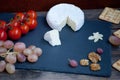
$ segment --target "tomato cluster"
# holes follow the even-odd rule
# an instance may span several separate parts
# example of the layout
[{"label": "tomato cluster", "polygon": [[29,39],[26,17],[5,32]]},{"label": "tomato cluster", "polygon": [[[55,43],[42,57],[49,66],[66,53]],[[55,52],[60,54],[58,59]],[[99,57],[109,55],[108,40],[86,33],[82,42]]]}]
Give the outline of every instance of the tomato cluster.
[{"label": "tomato cluster", "polygon": [[4,41],[8,39],[9,38],[12,40],[17,40],[21,38],[21,36],[26,34],[31,30],[35,29],[37,25],[37,18],[36,20],[37,16],[37,14],[34,10],[30,10],[25,13],[21,12],[16,13],[14,17],[8,22],[10,23],[5,22],[7,21],[1,20],[0,21],[0,40],[4,40]]}]

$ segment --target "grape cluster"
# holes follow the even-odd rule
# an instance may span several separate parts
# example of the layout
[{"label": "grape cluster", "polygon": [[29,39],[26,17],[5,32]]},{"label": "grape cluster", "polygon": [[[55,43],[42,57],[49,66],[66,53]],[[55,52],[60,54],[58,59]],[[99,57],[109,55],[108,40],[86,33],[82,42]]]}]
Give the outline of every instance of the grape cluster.
[{"label": "grape cluster", "polygon": [[0,72],[3,72],[5,70],[10,74],[14,73],[15,72],[15,68],[14,64],[18,61],[19,62],[25,62],[27,59],[27,61],[32,63],[37,61],[39,56],[43,55],[42,54],[42,49],[38,47],[34,46],[36,45],[31,45],[27,47],[26,47],[25,43],[21,42],[18,42],[14,44],[14,42],[10,40],[8,40],[4,41],[0,40],[0,57],[3,57],[3,60],[0,61]]}]

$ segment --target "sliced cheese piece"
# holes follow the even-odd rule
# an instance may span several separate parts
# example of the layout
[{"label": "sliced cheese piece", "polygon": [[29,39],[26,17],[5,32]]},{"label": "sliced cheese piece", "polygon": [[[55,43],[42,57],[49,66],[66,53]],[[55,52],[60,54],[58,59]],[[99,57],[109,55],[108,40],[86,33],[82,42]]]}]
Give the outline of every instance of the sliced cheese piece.
[{"label": "sliced cheese piece", "polygon": [[59,35],[59,31],[55,29],[54,29],[52,30],[51,30],[45,33],[44,36],[44,40],[48,41],[50,45],[55,46],[61,45],[61,43]]},{"label": "sliced cheese piece", "polygon": [[73,29],[71,30],[77,31],[78,30],[83,26],[84,22],[84,14],[82,10],[78,7],[72,4],[62,3],[60,4],[58,4],[52,7],[48,12],[46,18],[48,25],[53,29],[58,29],[56,30],[61,31],[63,27],[67,24]]}]

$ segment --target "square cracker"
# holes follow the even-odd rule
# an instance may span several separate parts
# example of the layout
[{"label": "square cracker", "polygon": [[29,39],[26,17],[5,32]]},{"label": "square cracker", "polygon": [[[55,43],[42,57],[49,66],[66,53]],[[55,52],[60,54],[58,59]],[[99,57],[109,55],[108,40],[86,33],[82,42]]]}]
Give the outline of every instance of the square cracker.
[{"label": "square cracker", "polygon": [[120,38],[120,29],[119,29],[116,31],[112,33],[117,37]]},{"label": "square cracker", "polygon": [[100,15],[99,18],[100,19],[110,22],[117,24],[119,24],[120,22],[120,10],[119,10],[112,8],[106,7]]},{"label": "square cracker", "polygon": [[112,66],[117,70],[120,71],[120,58],[119,60],[115,62]]}]

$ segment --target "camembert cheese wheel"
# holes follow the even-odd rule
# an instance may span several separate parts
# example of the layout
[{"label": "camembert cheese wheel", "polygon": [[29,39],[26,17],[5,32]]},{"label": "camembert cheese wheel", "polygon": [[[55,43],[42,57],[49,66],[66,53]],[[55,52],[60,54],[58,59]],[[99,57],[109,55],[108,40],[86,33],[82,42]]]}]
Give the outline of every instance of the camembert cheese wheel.
[{"label": "camembert cheese wheel", "polygon": [[49,26],[53,29],[58,29],[56,30],[61,31],[63,27],[67,24],[71,27],[73,31],[77,31],[78,30],[83,26],[84,22],[84,12],[78,7],[72,4],[62,3],[60,4],[58,4],[54,6],[51,8],[50,9],[47,14],[46,19]]}]

